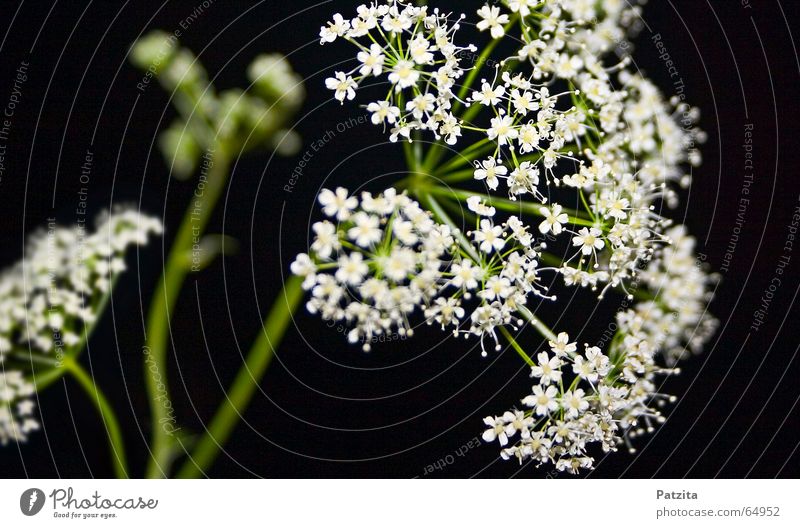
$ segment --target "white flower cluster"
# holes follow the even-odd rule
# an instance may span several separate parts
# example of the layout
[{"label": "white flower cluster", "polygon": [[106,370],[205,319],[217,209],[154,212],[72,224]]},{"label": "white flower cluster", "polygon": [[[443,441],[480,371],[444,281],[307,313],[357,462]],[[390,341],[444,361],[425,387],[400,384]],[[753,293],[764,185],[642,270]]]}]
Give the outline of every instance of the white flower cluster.
[{"label": "white flower cluster", "polygon": [[[467,233],[470,239],[447,225],[439,224],[416,202],[392,189],[376,196],[364,192],[360,199],[348,195],[344,188],[335,191],[323,190],[319,197],[325,215],[338,223],[327,220],[315,223],[311,254],[300,254],[291,266],[292,272],[305,278],[304,286],[313,295],[306,305],[310,312],[320,314],[324,320],[344,321],[353,327],[348,336],[350,343],[362,342],[366,351],[373,337],[396,330],[401,335],[413,335],[413,326],[409,317],[420,307],[428,324],[437,324],[458,334],[480,336],[482,345],[488,336],[499,347],[496,330],[505,324],[514,327],[521,322],[516,314],[529,295],[544,295],[539,283],[537,252],[528,228],[516,216],[496,225],[490,217],[482,219],[474,231]],[[495,214],[484,205],[471,200],[470,207],[484,215]],[[469,330],[460,330],[462,323],[468,323]],[[475,303],[465,302],[477,298]]]},{"label": "white flower cluster", "polygon": [[646,335],[648,340],[661,351],[668,365],[672,365],[685,358],[687,350],[699,353],[718,326],[718,321],[708,313],[707,308],[712,296],[710,289],[716,285],[717,277],[706,272],[703,263],[697,257],[695,251],[696,240],[688,234],[685,226],[677,226],[666,232],[672,244],[664,249],[659,257],[653,260],[641,275],[641,280],[654,295],[652,300],[638,303],[633,311],[618,314],[620,328],[631,334]]},{"label": "white flower cluster", "polygon": [[41,354],[56,362],[80,344],[85,333],[97,318],[99,309],[115,277],[125,269],[124,255],[131,245],[146,244],[150,235],[162,233],[161,222],[132,210],[122,210],[105,216],[94,233],[87,234],[84,228],[63,228],[51,223],[45,231],[32,235],[23,260],[0,275],[0,399],[0,442],[10,439],[24,439],[26,432],[34,429],[32,414],[33,402],[28,398],[34,391],[24,374],[24,369],[30,367],[31,354]]},{"label": "white flower cluster", "polygon": [[[292,269],[305,277],[313,296],[308,307],[327,318],[352,323],[351,342],[394,328],[409,332],[408,316],[419,306],[429,321],[456,328],[468,320],[470,333],[499,343],[496,329],[519,324],[518,315],[531,320],[550,341],[550,349],[530,359],[507,332],[505,337],[531,365],[536,384],[518,408],[488,419],[484,440],[500,440],[502,457],[554,463],[558,469],[573,472],[594,466],[588,446],[598,443],[605,452],[616,448],[664,419],[658,409],[671,398],[657,390],[657,377],[674,373],[686,350],[699,350],[715,330],[716,322],[706,311],[714,280],[695,259],[695,240],[658,213],[661,207],[678,205],[677,187],[690,184],[692,167],[701,164],[698,146],[706,137],[695,125],[700,114],[677,96],[669,98],[614,51],[627,50],[641,8],[626,0],[507,0],[480,8],[477,29],[499,39],[518,26],[520,32],[508,40],[517,52],[499,62],[493,74],[481,79],[458,99],[448,85],[445,105],[441,93],[406,109],[426,119],[410,128],[432,129],[448,143],[475,138],[455,158],[437,167],[437,145],[423,162],[424,168],[449,184],[472,178],[488,189],[487,194],[456,190],[451,197],[463,198],[476,219],[476,230],[463,236],[437,211],[439,225],[408,198],[378,214],[363,205],[375,199],[366,193],[361,203],[342,189],[320,197],[325,213],[343,223],[338,227],[328,221],[316,225],[312,257],[303,254]],[[530,294],[553,299],[538,276],[545,271],[557,271],[567,286],[597,290],[601,299],[611,289],[626,293],[624,309],[616,315],[613,339],[602,348],[585,344],[580,351],[565,332],[553,337],[524,307]],[[337,17],[321,34],[323,41],[354,37],[367,24],[383,37],[388,46],[375,45],[376,61],[367,63],[370,50],[364,47],[358,59],[364,64],[358,82],[349,73],[328,82],[340,101],[355,98],[355,84],[412,54],[412,45],[389,32],[402,4],[390,1],[388,5],[359,8],[360,18],[349,22]],[[384,102],[369,105],[376,122],[396,125],[391,134],[411,138],[396,94],[411,88],[415,96],[427,94],[433,83],[422,73],[400,87],[397,73],[389,81],[398,86]],[[396,248],[409,252],[402,282],[388,282],[383,268],[396,260],[387,252]],[[427,232],[416,231],[411,216],[427,219],[429,230],[446,237],[446,244],[429,253]],[[514,215],[504,222],[495,218],[498,209],[540,216],[533,231]],[[447,113],[457,134],[449,135],[429,117]],[[415,235],[406,242],[393,228],[396,218]],[[375,230],[370,239],[357,240],[362,221]],[[438,184],[408,188],[422,199]],[[405,7],[409,15],[427,16],[425,9]],[[407,23],[412,36],[428,23]],[[352,276],[345,270],[356,258],[359,272]],[[481,302],[471,309],[464,302],[475,294]],[[364,287],[379,285],[380,300]],[[449,63],[458,64],[454,45]],[[435,195],[447,200],[448,188]],[[559,248],[555,255],[544,251],[552,246]],[[569,209],[567,200],[581,209]]]},{"label": "white flower cluster", "polygon": [[[635,278],[637,268],[651,257],[657,246],[668,241],[663,232],[670,223],[653,212],[659,199],[673,205],[678,201],[668,182],[688,183],[684,163],[699,164],[701,158],[695,147],[705,136],[693,126],[698,112],[676,99],[674,104],[665,101],[658,89],[648,80],[627,70],[627,59],[606,68],[602,55],[624,40],[627,25],[637,11],[625,2],[547,1],[543,2],[507,2],[511,11],[522,18],[522,45],[517,56],[504,62],[529,61],[533,72],[513,76],[507,70],[491,81],[484,79],[480,89],[472,93],[470,102],[488,107],[492,113],[488,125],[470,124],[469,128],[484,132],[497,148],[487,160],[476,162],[474,177],[492,190],[498,189],[500,179],[506,181],[509,196],[513,201],[526,194],[545,205],[553,189],[540,190],[540,180],[574,189],[586,207],[586,215],[596,225],[579,230],[561,229],[560,223],[542,223],[542,232],[571,237],[578,263],[568,258],[561,270],[568,285],[618,287]],[[541,210],[545,218],[557,218],[560,204]],[[562,93],[552,94],[554,86],[564,86]]]},{"label": "white flower cluster", "polygon": [[454,97],[453,88],[464,71],[460,65],[460,54],[465,51],[473,51],[474,47],[459,47],[453,42],[454,34],[460,28],[457,22],[451,24],[447,15],[440,14],[438,8],[429,13],[427,6],[417,7],[398,0],[393,0],[386,4],[360,5],[356,18],[346,19],[337,13],[329,24],[321,28],[320,35],[321,43],[329,43],[341,38],[357,46],[359,50],[357,57],[359,65],[349,72],[338,71],[326,81],[326,86],[335,92],[335,98],[341,102],[355,98],[356,90],[366,79],[386,75],[391,88],[386,97],[367,105],[373,123],[391,126],[391,140],[396,141],[401,137],[411,140],[412,130],[430,130],[450,144],[455,144],[462,132],[458,121],[450,111]]},{"label": "white flower cluster", "polygon": [[27,440],[28,434],[39,429],[39,424],[33,415],[35,405],[31,398],[35,392],[33,384],[26,380],[20,371],[12,370],[6,371],[0,365],[0,445],[5,445],[10,441],[22,442]]},{"label": "white flower cluster", "polygon": [[[545,352],[539,353],[530,374],[538,380],[531,393],[520,401],[530,411],[513,409],[499,416],[485,418],[484,422],[491,427],[483,433],[486,441],[498,440],[504,448],[500,453],[503,458],[531,459],[538,464],[553,461],[558,469],[575,473],[582,468],[592,468],[594,459],[587,454],[587,445],[598,442],[607,453],[623,442],[633,451],[630,438],[653,430],[653,425],[664,420],[658,408],[675,397],[662,394],[657,384],[657,376],[676,374],[680,371],[675,366],[687,349],[699,351],[715,331],[717,321],[705,310],[716,278],[706,273],[694,254],[695,239],[687,235],[684,225],[667,231],[672,244],[657,255],[641,275],[642,284],[646,286],[645,300],[617,313],[614,335],[606,357],[598,347],[586,345],[585,354],[577,354],[577,343],[570,343],[567,333],[560,333],[556,342],[550,342],[552,356]],[[515,445],[506,447],[518,433]]]}]

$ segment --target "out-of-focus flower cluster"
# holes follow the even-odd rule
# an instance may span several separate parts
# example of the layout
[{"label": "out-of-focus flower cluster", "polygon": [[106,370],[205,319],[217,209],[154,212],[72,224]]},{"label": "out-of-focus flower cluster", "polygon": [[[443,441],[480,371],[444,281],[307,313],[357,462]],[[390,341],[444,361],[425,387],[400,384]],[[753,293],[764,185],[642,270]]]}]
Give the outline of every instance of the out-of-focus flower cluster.
[{"label": "out-of-focus flower cluster", "polygon": [[25,379],[22,372],[14,370],[5,370],[0,366],[0,404],[0,445],[5,445],[10,441],[25,441],[30,433],[39,429],[39,424],[34,415],[35,404],[32,399],[36,389],[32,383]]},{"label": "out-of-focus flower cluster", "polygon": [[58,367],[61,360],[81,345],[97,318],[116,276],[125,270],[125,254],[131,246],[146,244],[150,236],[160,234],[162,230],[160,221],[131,210],[121,210],[102,217],[95,232],[89,233],[82,227],[70,228],[60,227],[52,223],[46,229],[31,236],[23,260],[0,275],[0,444],[11,440],[25,440],[27,432],[36,428],[32,415],[33,403],[30,397],[34,392],[32,382],[25,373],[40,356],[50,365]]},{"label": "out-of-focus flower cluster", "polygon": [[[352,238],[358,227],[348,211],[338,226],[326,221],[316,225],[311,257],[304,255],[294,266],[312,291],[311,310],[354,325],[351,341],[362,339],[372,328],[409,330],[408,316],[418,307],[430,321],[452,326],[457,334],[462,321],[470,325],[463,333],[499,341],[497,333],[528,319],[550,340],[550,350],[526,358],[537,382],[518,408],[487,420],[486,440],[500,439],[503,457],[554,463],[558,469],[572,471],[593,466],[587,446],[597,443],[607,452],[663,420],[659,407],[670,398],[659,391],[660,376],[672,374],[686,350],[699,350],[711,335],[717,322],[705,312],[715,280],[694,256],[695,240],[660,212],[678,204],[678,190],[691,184],[691,169],[702,163],[698,148],[706,136],[695,126],[700,112],[685,102],[683,93],[667,97],[649,80],[629,65],[630,36],[637,31],[641,7],[625,0],[506,0],[479,8],[476,28],[495,40],[507,37],[516,50],[476,76],[491,58],[483,53],[464,67],[466,53],[488,51],[437,40],[436,31],[451,35],[438,12],[391,0],[358,8],[359,17],[348,20],[339,15],[320,32],[323,43],[343,38],[360,46],[359,65],[349,73],[338,72],[327,83],[339,101],[352,99],[365,78],[388,73],[392,88],[385,100],[367,103],[375,124],[392,124],[392,139],[414,139],[416,129],[432,130],[449,145],[458,141],[460,151],[452,160],[438,165],[445,149],[438,144],[415,161],[412,172],[435,175],[415,189],[415,178],[407,187],[424,205],[432,195],[454,208],[466,205],[477,228],[462,236],[446,215],[419,213],[452,238],[427,262],[419,245],[423,233],[408,247],[393,244],[416,255],[405,279],[411,281],[424,271],[430,287],[400,301],[396,297],[377,308],[370,297],[348,295],[374,280],[384,281],[379,258],[394,261],[377,246],[364,246]],[[601,347],[571,342],[567,333],[554,334],[524,307],[531,294],[555,300],[540,278],[541,273],[558,273],[565,286],[594,290],[601,300],[611,291],[621,293],[625,307],[616,316],[614,337]],[[374,240],[396,242],[391,223],[395,209],[382,216],[359,210],[375,228]],[[342,190],[320,196],[328,216],[339,215],[328,204],[337,202],[357,211],[359,200]],[[428,70],[442,64],[455,74],[442,77],[448,90],[437,89],[440,79]],[[347,280],[338,273],[356,257],[361,271]],[[536,216],[532,230],[517,215],[501,219],[498,211]],[[470,179],[484,191],[451,188]],[[440,60],[433,54],[446,43],[450,52]],[[371,314],[365,319],[347,314],[348,310]],[[475,306],[465,303],[473,294],[481,300]],[[365,36],[374,42],[363,46],[357,39]],[[504,337],[525,356],[512,336]],[[334,245],[320,247],[320,235]],[[323,269],[338,270],[331,275],[317,275]]]},{"label": "out-of-focus flower cluster", "polygon": [[193,174],[205,153],[221,143],[232,152],[268,147],[286,155],[294,154],[299,148],[300,140],[296,133],[287,131],[291,119],[302,103],[305,93],[301,77],[293,71],[286,58],[279,54],[265,54],[255,58],[246,72],[251,86],[246,90],[235,88],[218,91],[208,79],[208,74],[199,59],[189,50],[182,47],[175,36],[161,31],[153,31],[136,42],[131,50],[131,61],[146,73],[139,85],[141,91],[156,77],[170,94],[181,115],[168,129],[161,133],[159,143],[165,157],[171,164],[173,172],[178,178],[187,178]]}]

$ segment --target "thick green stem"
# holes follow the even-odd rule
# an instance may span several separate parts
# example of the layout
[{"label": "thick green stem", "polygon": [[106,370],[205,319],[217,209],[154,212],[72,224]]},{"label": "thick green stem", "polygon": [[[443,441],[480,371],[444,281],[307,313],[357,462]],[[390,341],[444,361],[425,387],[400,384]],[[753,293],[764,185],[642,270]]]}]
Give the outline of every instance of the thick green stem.
[{"label": "thick green stem", "polygon": [[224,400],[189,458],[176,475],[180,478],[195,478],[205,473],[216,458],[222,446],[229,438],[251,399],[274,355],[275,351],[283,337],[293,314],[296,310],[303,296],[301,277],[294,276],[288,279],[272,307],[257,340],[255,341]]},{"label": "thick green stem", "polygon": [[117,418],[110,403],[89,374],[76,362],[71,358],[65,358],[64,367],[81,386],[97,409],[103,421],[108,437],[116,478],[128,478],[129,476],[122,432]]},{"label": "thick green stem", "polygon": [[189,256],[193,245],[203,234],[228,180],[229,160],[228,155],[222,145],[217,145],[214,151],[209,152],[214,163],[208,170],[203,186],[198,186],[181,224],[151,303],[147,323],[145,369],[145,378],[151,412],[151,455],[146,473],[147,478],[167,477],[175,453],[175,445],[172,433],[164,428],[163,424],[170,420],[170,406],[163,403],[170,402],[167,371],[167,353],[170,336],[170,322],[180,291],[191,269]]}]

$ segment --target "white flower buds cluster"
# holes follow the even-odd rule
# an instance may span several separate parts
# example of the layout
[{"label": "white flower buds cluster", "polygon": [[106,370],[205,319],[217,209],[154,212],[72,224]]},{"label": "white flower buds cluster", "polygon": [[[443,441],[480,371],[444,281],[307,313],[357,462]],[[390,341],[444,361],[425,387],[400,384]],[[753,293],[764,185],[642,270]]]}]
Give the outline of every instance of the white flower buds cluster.
[{"label": "white flower buds cluster", "polygon": [[248,90],[230,89],[218,92],[209,81],[205,68],[190,50],[181,47],[175,36],[159,31],[153,31],[135,43],[131,51],[131,61],[146,72],[142,87],[146,87],[154,76],[171,92],[181,117],[159,136],[159,145],[175,176],[182,179],[191,176],[200,163],[204,152],[213,149],[218,142],[226,143],[233,152],[265,146],[285,155],[294,154],[299,147],[299,138],[286,130],[292,116],[299,108],[305,96],[301,77],[292,70],[286,58],[279,54],[267,54],[256,57],[249,67],[247,73],[251,86]]}]

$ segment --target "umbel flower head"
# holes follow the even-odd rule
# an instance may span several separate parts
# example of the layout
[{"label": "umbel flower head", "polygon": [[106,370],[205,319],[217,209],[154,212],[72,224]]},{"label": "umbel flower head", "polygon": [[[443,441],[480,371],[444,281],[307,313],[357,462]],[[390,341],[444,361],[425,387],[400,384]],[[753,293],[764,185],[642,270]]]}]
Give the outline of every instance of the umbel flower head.
[{"label": "umbel flower head", "polygon": [[429,130],[449,144],[455,144],[461,133],[458,121],[450,111],[455,96],[452,90],[465,71],[461,65],[463,53],[475,51],[474,46],[459,47],[454,40],[459,25],[437,9],[431,11],[425,6],[418,7],[399,1],[359,7],[356,18],[346,19],[340,14],[320,30],[320,41],[324,44],[343,39],[356,46],[358,65],[349,71],[338,71],[326,81],[326,85],[340,102],[354,99],[358,88],[372,78],[384,78],[390,87],[387,96],[366,106],[374,123],[390,127],[392,142],[401,137],[410,140],[413,130]]},{"label": "umbel flower head", "polygon": [[37,429],[33,411],[34,386],[28,372],[32,363],[41,357],[57,368],[61,360],[76,353],[98,317],[115,279],[125,268],[125,254],[131,246],[145,244],[150,236],[160,234],[162,230],[160,221],[131,210],[120,210],[100,217],[96,231],[88,234],[83,227],[68,228],[56,226],[53,221],[46,230],[31,235],[23,260],[0,274],[0,445],[12,440],[25,440],[28,432]]},{"label": "umbel flower head", "polygon": [[[552,464],[570,473],[593,466],[592,444],[611,452],[664,420],[660,408],[671,399],[659,387],[690,351],[700,351],[717,326],[706,310],[716,279],[695,256],[695,240],[661,213],[678,205],[680,189],[691,184],[691,170],[702,162],[698,148],[706,135],[695,126],[700,112],[686,104],[683,93],[670,98],[636,69],[622,51],[633,49],[627,39],[637,31],[640,6],[621,0],[504,0],[479,8],[475,28],[495,40],[506,38],[513,53],[492,63],[484,52],[475,62],[466,60],[476,46],[455,46],[452,36],[460,26],[438,12],[393,0],[360,7],[356,19],[337,15],[319,33],[323,44],[343,39],[359,47],[354,70],[336,72],[326,83],[340,102],[354,99],[368,78],[388,75],[389,95],[366,104],[375,124],[391,126],[390,139],[416,140],[427,129],[441,142],[460,145],[452,160],[440,162],[448,149],[436,143],[422,156],[420,145],[405,150],[413,176],[398,185],[407,195],[391,190],[377,196],[350,197],[344,188],[319,194],[327,220],[314,225],[314,240],[308,255],[301,255],[292,267],[311,292],[310,311],[351,324],[350,341],[368,343],[372,335],[393,331],[410,334],[415,314],[460,336],[479,336],[485,356],[487,342],[508,342],[528,364],[535,382],[516,408],[486,419],[485,441],[500,441],[502,457]],[[554,332],[545,325],[547,303],[534,314],[527,307],[532,295],[551,302],[563,288],[589,291],[600,300],[611,294],[623,299],[616,314],[609,316],[610,338],[597,343],[579,342],[575,332]],[[512,335],[527,319],[549,345],[531,355],[525,352]],[[475,228],[462,234],[445,211],[459,209]],[[389,198],[393,206],[376,212],[371,203]],[[436,66],[445,68],[444,76],[431,72]]]},{"label": "umbel flower head", "polygon": [[[350,197],[345,189],[321,191],[319,198],[324,214],[331,219],[313,224],[314,237],[308,254],[299,254],[291,267],[293,273],[305,277],[304,287],[312,293],[306,308],[326,320],[345,321],[353,326],[347,338],[353,343],[362,342],[366,351],[374,337],[395,331],[404,336],[413,334],[412,313],[421,312],[428,324],[436,324],[455,333],[480,337],[482,346],[488,337],[499,347],[496,331],[500,326],[521,324],[517,311],[529,295],[541,295],[537,255],[529,229],[515,216],[498,225],[490,218],[481,219],[475,230],[465,234],[449,226],[435,222],[431,214],[407,196],[390,189],[376,196],[365,192],[360,198]],[[489,214],[482,205],[474,202],[471,207]],[[460,330],[463,323],[469,330]]]}]

